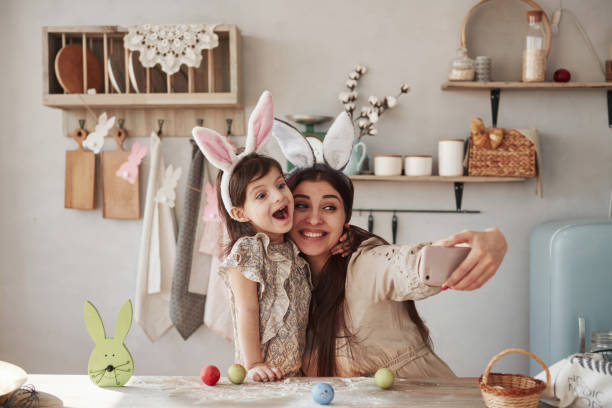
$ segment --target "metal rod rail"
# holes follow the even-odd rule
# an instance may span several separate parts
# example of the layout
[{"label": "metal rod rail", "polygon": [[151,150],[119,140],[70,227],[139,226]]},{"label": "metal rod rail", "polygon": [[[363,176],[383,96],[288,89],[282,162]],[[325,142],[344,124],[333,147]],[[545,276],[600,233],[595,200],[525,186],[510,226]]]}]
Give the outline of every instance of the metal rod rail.
[{"label": "metal rod rail", "polygon": [[366,208],[355,208],[352,213],[358,212],[360,216],[364,212],[368,213],[373,212],[399,213],[440,213],[463,214],[478,214],[482,212],[478,210],[446,210],[424,209],[388,209]]}]

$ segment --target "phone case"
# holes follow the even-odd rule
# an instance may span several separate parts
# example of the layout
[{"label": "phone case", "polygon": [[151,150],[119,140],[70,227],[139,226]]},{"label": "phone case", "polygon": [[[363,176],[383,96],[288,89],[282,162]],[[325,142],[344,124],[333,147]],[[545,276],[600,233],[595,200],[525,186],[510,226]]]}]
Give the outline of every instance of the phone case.
[{"label": "phone case", "polygon": [[461,263],[467,256],[471,249],[468,247],[453,247],[431,246],[427,246],[423,248],[420,261],[419,274],[421,281],[430,286],[441,286],[447,279],[450,275]]}]

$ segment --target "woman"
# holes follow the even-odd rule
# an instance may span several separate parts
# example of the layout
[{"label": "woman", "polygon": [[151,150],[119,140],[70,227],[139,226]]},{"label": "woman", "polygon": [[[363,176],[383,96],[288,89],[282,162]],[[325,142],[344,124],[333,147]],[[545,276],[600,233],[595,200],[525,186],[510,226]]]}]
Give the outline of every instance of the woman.
[{"label": "woman", "polygon": [[[349,224],[353,202],[353,187],[351,181],[342,173],[322,164],[317,164],[312,167],[295,171],[288,176],[287,183],[293,193],[295,202],[294,223],[290,235],[310,264],[314,288],[310,309],[306,352],[303,367],[306,376],[354,376],[373,375],[378,368],[388,367],[399,377],[435,377],[454,376],[453,372],[432,350],[429,332],[415,308],[414,301],[439,293],[440,288],[425,286],[418,278],[417,269],[420,248],[427,244],[396,246],[388,245],[383,239]],[[463,232],[436,244],[451,246],[464,241],[473,247],[470,253],[444,285],[459,290],[471,290],[482,286],[496,271],[506,251],[506,240],[497,229],[484,232]],[[329,252],[347,229],[352,256],[346,258]]]}]

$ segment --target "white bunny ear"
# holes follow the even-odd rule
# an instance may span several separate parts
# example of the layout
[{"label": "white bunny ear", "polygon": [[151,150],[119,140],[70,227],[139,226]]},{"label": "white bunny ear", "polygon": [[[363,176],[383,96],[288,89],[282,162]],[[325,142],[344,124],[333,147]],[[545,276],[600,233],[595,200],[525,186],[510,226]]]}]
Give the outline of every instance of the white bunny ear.
[{"label": "white bunny ear", "polygon": [[342,170],[348,164],[355,136],[353,123],[347,113],[343,111],[336,118],[326,134],[323,141],[323,156],[326,163],[333,168],[337,170]]},{"label": "white bunny ear", "polygon": [[315,156],[311,146],[301,133],[296,128],[285,122],[279,119],[275,119],[272,131],[273,136],[277,141],[285,157],[298,168],[311,167],[315,161]]},{"label": "white bunny ear", "polygon": [[109,119],[105,124],[104,122],[104,127],[106,130],[107,131],[111,129],[114,126],[116,118],[115,116],[114,116]]},{"label": "white bunny ear", "polygon": [[200,127],[193,127],[192,134],[197,145],[208,160],[214,165],[225,172],[229,171],[236,159],[233,148],[229,143],[226,138],[215,131],[211,129]]},{"label": "white bunny ear", "polygon": [[268,91],[264,91],[261,96],[249,119],[247,135],[245,145],[245,152],[248,153],[256,152],[268,137],[272,128],[274,119],[273,116],[273,106],[271,93]]},{"label": "white bunny ear", "polygon": [[107,122],[107,116],[106,112],[104,112],[99,116],[98,120],[98,124],[101,125]]}]

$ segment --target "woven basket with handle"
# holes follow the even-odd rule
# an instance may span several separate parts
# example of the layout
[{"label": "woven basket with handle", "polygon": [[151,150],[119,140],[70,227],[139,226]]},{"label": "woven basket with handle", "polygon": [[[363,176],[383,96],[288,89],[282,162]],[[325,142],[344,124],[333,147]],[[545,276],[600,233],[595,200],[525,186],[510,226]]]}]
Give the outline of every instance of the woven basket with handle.
[{"label": "woven basket with handle", "polygon": [[[486,368],[482,376],[477,380],[484,400],[487,407],[492,408],[537,408],[542,393],[550,382],[550,375],[549,370],[545,363],[537,356],[523,349],[508,349],[493,357]],[[526,355],[536,360],[545,369],[547,381],[546,383],[540,380],[521,374],[512,374],[490,373],[492,366],[502,357],[511,353],[517,353]]]},{"label": "woven basket with handle", "polygon": [[[549,19],[546,13],[539,4],[532,0],[520,0],[537,10],[542,11],[542,17],[546,30],[547,37],[546,42],[546,56],[547,58],[551,50],[552,38],[552,31]],[[485,3],[489,2],[491,0],[481,0],[471,8],[463,20],[461,29],[460,34],[459,43],[459,47],[467,49],[466,32],[467,23],[475,10],[480,6]]]}]

